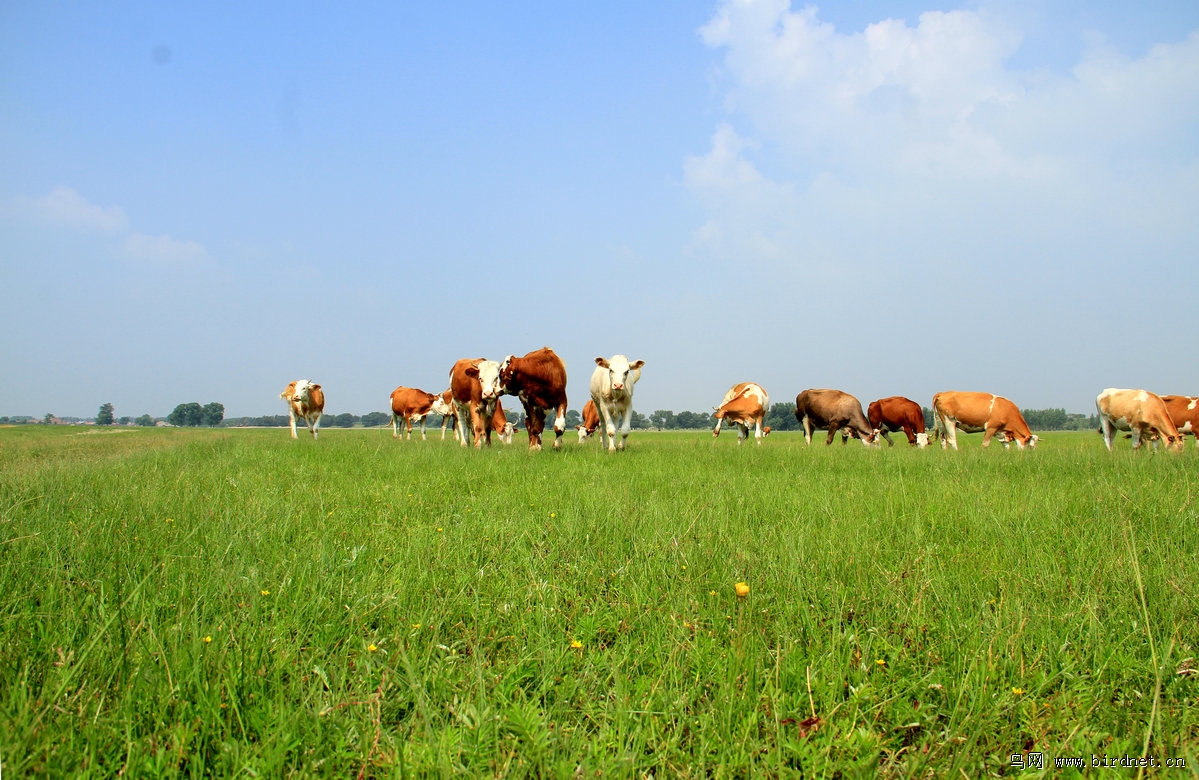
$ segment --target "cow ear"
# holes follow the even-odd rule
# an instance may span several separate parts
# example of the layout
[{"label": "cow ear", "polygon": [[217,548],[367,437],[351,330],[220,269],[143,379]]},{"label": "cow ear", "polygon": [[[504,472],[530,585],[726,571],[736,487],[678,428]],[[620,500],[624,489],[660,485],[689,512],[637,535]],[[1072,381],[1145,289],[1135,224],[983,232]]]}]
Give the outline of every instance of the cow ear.
[{"label": "cow ear", "polygon": [[464,370],[464,374],[469,377],[475,378],[479,378],[479,372],[477,366],[469,366]]},{"label": "cow ear", "polygon": [[602,357],[598,357],[594,359],[598,367],[609,368],[610,365],[607,359]]},{"label": "cow ear", "polygon": [[316,390],[320,390],[322,389],[320,384],[310,384],[310,388]]},{"label": "cow ear", "polygon": [[629,365],[631,369],[639,369],[643,367],[646,361],[642,360],[638,360],[633,363]]}]

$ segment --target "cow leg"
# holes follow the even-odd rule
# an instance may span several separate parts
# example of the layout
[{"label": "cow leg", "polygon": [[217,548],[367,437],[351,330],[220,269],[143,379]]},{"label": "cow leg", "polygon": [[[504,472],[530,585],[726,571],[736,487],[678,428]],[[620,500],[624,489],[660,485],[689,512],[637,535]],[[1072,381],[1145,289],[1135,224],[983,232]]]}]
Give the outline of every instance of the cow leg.
[{"label": "cow leg", "polygon": [[426,431],[426,427],[427,415],[420,417],[420,429],[422,441],[427,441]]},{"label": "cow leg", "polygon": [[748,436],[748,427],[742,422],[736,423],[738,430],[738,445],[741,445]]},{"label": "cow leg", "polygon": [[294,409],[289,411],[290,423],[291,438],[296,439],[298,438],[297,433],[295,414]]},{"label": "cow leg", "polygon": [[802,419],[804,433],[806,445],[811,445],[813,427],[810,418],[805,415]]},{"label": "cow leg", "polygon": [[917,446],[917,439],[913,427],[910,425],[905,425],[901,427],[908,440],[910,446]]},{"label": "cow leg", "polygon": [[887,442],[889,447],[893,447],[894,443],[889,434],[889,429],[884,427],[879,429],[882,436]]},{"label": "cow leg", "polygon": [[565,419],[566,409],[566,402],[557,407],[554,425],[555,438],[553,446],[553,449],[561,449],[561,439],[566,429],[566,423]]},{"label": "cow leg", "polygon": [[1142,429],[1139,427],[1134,425],[1132,428],[1132,450],[1135,451],[1141,447],[1142,443]]},{"label": "cow leg", "polygon": [[762,431],[762,418],[755,419],[755,440],[756,444],[761,445],[764,435]]},{"label": "cow leg", "polygon": [[943,450],[949,447],[955,450],[959,449],[956,442],[956,421],[942,419],[941,424],[941,431],[943,435],[941,441]]},{"label": "cow leg", "polygon": [[997,431],[988,426],[984,430],[984,436],[982,444],[982,447],[985,448],[989,447],[991,440]]},{"label": "cow leg", "polygon": [[850,437],[851,433],[849,428],[845,428],[841,430],[842,444],[845,445]]},{"label": "cow leg", "polygon": [[309,422],[309,429],[314,439],[318,438],[318,431],[320,415],[319,413],[314,419]]},{"label": "cow leg", "polygon": [[470,412],[469,408],[465,405],[456,403],[456,424],[457,436],[460,446],[466,447],[468,444],[466,438],[466,430],[473,430],[473,426],[470,421],[473,417]]},{"label": "cow leg", "polygon": [[826,446],[831,445],[837,432],[842,426],[830,420],[828,428],[828,435],[826,439]]},{"label": "cow leg", "polygon": [[1101,416],[1101,430],[1106,448],[1110,453],[1113,449],[1113,441],[1115,437],[1115,426],[1108,418]]},{"label": "cow leg", "polygon": [[599,428],[601,435],[601,448],[605,448],[610,452],[615,452],[615,446],[616,428],[609,410],[606,404],[596,404],[600,413],[601,421]]},{"label": "cow leg", "polygon": [[715,427],[713,431],[713,436],[718,437],[720,433],[721,428],[723,421],[723,417],[717,417],[717,422]]},{"label": "cow leg", "polygon": [[621,438],[618,444],[617,448],[623,451],[625,447],[626,441],[631,429],[631,417],[633,409],[630,401],[624,412],[620,430],[621,434]]},{"label": "cow leg", "polygon": [[546,410],[529,404],[526,408],[526,416],[525,420],[529,443],[529,450],[533,452],[542,450],[542,434],[544,430],[545,416]]}]

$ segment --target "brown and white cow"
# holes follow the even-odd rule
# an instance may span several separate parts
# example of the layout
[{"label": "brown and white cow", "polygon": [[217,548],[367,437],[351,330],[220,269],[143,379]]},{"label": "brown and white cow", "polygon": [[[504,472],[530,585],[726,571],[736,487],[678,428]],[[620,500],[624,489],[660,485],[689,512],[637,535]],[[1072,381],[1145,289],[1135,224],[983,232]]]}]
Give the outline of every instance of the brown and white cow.
[{"label": "brown and white cow", "polygon": [[567,409],[567,383],[566,364],[548,346],[519,357],[508,355],[500,365],[500,385],[502,394],[518,396],[525,411],[525,424],[528,434],[530,451],[539,451],[542,447],[542,439],[547,411],[555,410],[553,449],[559,449],[565,429],[565,417]]},{"label": "brown and white cow", "polygon": [[515,432],[517,428],[516,424],[508,421],[501,402],[499,398],[497,398],[495,411],[492,417],[491,424],[492,429],[499,437],[502,444],[509,445],[512,443]]},{"label": "brown and white cow", "polygon": [[1172,421],[1175,425],[1180,435],[1190,434],[1195,437],[1196,447],[1199,448],[1199,397],[1175,395],[1160,396],[1165,405]]},{"label": "brown and white cow", "polygon": [[748,437],[749,426],[754,426],[756,443],[760,445],[763,438],[771,432],[770,427],[762,425],[770,405],[768,393],[759,385],[751,382],[737,384],[727,391],[713,415],[718,420],[713,433],[714,437],[719,436],[722,423],[736,424],[738,428],[738,446]]},{"label": "brown and white cow", "polygon": [[1132,450],[1140,449],[1143,438],[1147,439],[1156,434],[1166,441],[1166,446],[1181,452],[1183,448],[1182,437],[1172,419],[1162,398],[1151,392],[1141,389],[1107,388],[1096,397],[1096,407],[1100,417],[1101,429],[1107,449],[1111,452],[1116,430],[1132,431]]},{"label": "brown and white cow", "polygon": [[290,422],[291,438],[297,438],[296,420],[298,415],[304,421],[313,437],[318,439],[318,432],[319,420],[323,413],[325,399],[321,385],[313,383],[306,379],[290,382],[280,396],[286,403],[288,407]]},{"label": "brown and white cow", "polygon": [[434,404],[439,400],[438,396],[416,388],[400,386],[393,391],[390,397],[390,404],[393,426],[393,438],[399,438],[399,423],[402,419],[406,427],[405,438],[410,440],[414,422],[419,422],[422,441],[426,439],[426,418],[433,410]]},{"label": "brown and white cow", "polygon": [[452,389],[447,389],[438,395],[431,408],[431,412],[441,415],[441,440],[445,439],[447,424],[457,439],[456,411],[454,407]]},{"label": "brown and white cow", "polygon": [[467,446],[467,429],[472,430],[474,447],[478,449],[485,443],[490,447],[493,415],[500,395],[499,372],[499,363],[482,358],[457,360],[450,372],[450,382],[457,418],[460,444]]},{"label": "brown and white cow", "polygon": [[865,446],[878,446],[879,431],[871,427],[857,398],[842,391],[831,389],[806,389],[797,396],[794,414],[803,427],[806,443],[810,445],[812,440],[812,430],[828,430],[826,445],[831,444],[837,431],[843,427],[850,427]]},{"label": "brown and white cow", "polygon": [[[606,437],[608,452],[623,450],[631,428],[633,394],[635,383],[639,380],[645,361],[639,360],[631,363],[625,355],[615,355],[610,358],[597,357],[595,361],[597,365],[590,380],[590,394],[602,419],[601,438],[601,448],[605,446],[604,442]],[[615,422],[619,417],[621,438],[618,445],[616,441],[617,426]]]},{"label": "brown and white cow", "polygon": [[879,430],[883,438],[887,440],[889,447],[894,445],[889,433],[903,431],[911,445],[923,448],[928,442],[923,412],[919,404],[905,397],[895,396],[872,401],[867,409],[867,416],[872,427]]},{"label": "brown and white cow", "polygon": [[956,433],[958,427],[968,433],[984,432],[983,447],[988,447],[992,438],[999,433],[1006,449],[1013,440],[1019,449],[1034,448],[1039,440],[1030,430],[1016,405],[1007,398],[989,393],[966,391],[947,391],[935,394],[932,401],[935,428],[943,449],[951,446],[957,450]]},{"label": "brown and white cow", "polygon": [[598,428],[600,424],[600,419],[598,411],[594,401],[589,399],[585,404],[582,411],[582,424],[576,426],[579,438],[579,444],[583,444]]}]

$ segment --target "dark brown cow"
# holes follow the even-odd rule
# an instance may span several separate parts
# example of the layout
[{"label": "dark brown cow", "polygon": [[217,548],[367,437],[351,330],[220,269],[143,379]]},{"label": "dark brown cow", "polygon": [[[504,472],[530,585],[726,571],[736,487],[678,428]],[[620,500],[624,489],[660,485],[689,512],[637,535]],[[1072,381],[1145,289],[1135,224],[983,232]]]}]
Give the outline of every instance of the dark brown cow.
[{"label": "dark brown cow", "polygon": [[795,415],[803,427],[807,444],[811,444],[813,429],[828,429],[826,445],[831,444],[837,431],[843,427],[850,427],[866,446],[877,446],[879,431],[871,427],[857,398],[840,390],[826,389],[807,389],[799,394],[796,399]]},{"label": "dark brown cow", "polygon": [[525,410],[525,423],[528,434],[530,452],[542,449],[542,436],[547,411],[556,410],[554,426],[555,437],[553,449],[561,448],[561,438],[565,430],[565,416],[567,408],[567,385],[566,364],[548,346],[521,356],[508,355],[500,365],[499,374],[499,385],[501,394],[518,396]]},{"label": "dark brown cow", "polygon": [[405,438],[410,439],[412,434],[413,422],[419,422],[422,441],[426,439],[426,418],[432,411],[434,403],[438,400],[438,396],[416,388],[400,386],[393,391],[390,398],[390,403],[393,425],[393,438],[399,438],[399,421],[403,420],[406,427]]},{"label": "dark brown cow", "polygon": [[878,429],[891,447],[893,443],[889,433],[903,431],[911,446],[925,447],[928,442],[923,412],[919,404],[905,397],[895,396],[872,401],[867,410],[867,416],[872,427]]},{"label": "dark brown cow", "polygon": [[594,401],[589,399],[583,407],[582,416],[582,424],[575,427],[578,433],[580,444],[584,443],[598,428],[600,424],[600,417]]},{"label": "dark brown cow", "polygon": [[491,442],[492,420],[500,394],[499,375],[499,363],[482,358],[470,359],[459,359],[450,371],[450,385],[457,415],[460,444],[467,447],[466,434],[468,424],[473,434],[474,448],[481,448],[484,443],[490,448]]},{"label": "dark brown cow", "polygon": [[1166,395],[1161,398],[1180,435],[1191,434],[1196,439],[1196,447],[1199,448],[1199,397],[1176,395]]}]

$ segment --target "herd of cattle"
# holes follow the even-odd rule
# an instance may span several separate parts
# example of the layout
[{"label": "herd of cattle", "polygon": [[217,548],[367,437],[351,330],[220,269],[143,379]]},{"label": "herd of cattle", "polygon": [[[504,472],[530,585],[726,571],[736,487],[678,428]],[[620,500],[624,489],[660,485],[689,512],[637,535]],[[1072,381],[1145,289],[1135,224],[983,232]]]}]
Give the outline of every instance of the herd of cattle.
[{"label": "herd of cattle", "polygon": [[[493,430],[504,444],[510,444],[516,427],[506,419],[500,399],[504,394],[518,397],[523,407],[530,451],[540,450],[547,414],[553,412],[554,449],[559,448],[566,424],[566,365],[549,347],[519,357],[510,355],[500,362],[479,358],[458,360],[449,373],[450,387],[438,395],[408,387],[397,387],[391,394],[393,437],[400,437],[400,421],[406,426],[405,436],[410,439],[414,423],[419,423],[422,439],[426,438],[426,418],[433,412],[442,416],[442,439],[449,424],[461,446],[468,446],[468,429],[475,448],[490,446]],[[893,446],[890,433],[903,432],[912,446],[925,447],[929,438],[920,404],[899,395],[872,401],[865,411],[856,397],[835,389],[807,389],[797,396],[794,414],[803,427],[806,443],[811,444],[813,430],[826,430],[828,445],[841,430],[843,443],[852,435],[867,446],[878,446],[880,436]],[[1199,397],[1159,396],[1146,390],[1108,388],[1095,399],[1105,444],[1110,452],[1117,431],[1129,431],[1136,450],[1147,440],[1181,452],[1185,434],[1199,437]],[[984,433],[983,448],[997,435],[1005,447],[1035,448],[1037,442],[1016,405],[1005,397],[980,392],[947,391],[933,396],[934,435],[944,448],[957,448],[957,431]],[[645,361],[616,356],[596,359],[581,425],[576,426],[580,444],[599,430],[602,445],[611,452],[624,447],[631,428],[633,393]],[[771,431],[763,423],[770,405],[768,393],[757,383],[745,382],[730,388],[713,414],[717,421],[713,434],[717,437],[724,422],[738,426],[738,444],[748,438],[751,427],[757,444]],[[289,408],[292,438],[297,438],[296,419],[301,418],[315,438],[325,402],[322,387],[305,379],[291,382],[280,395]]]}]

